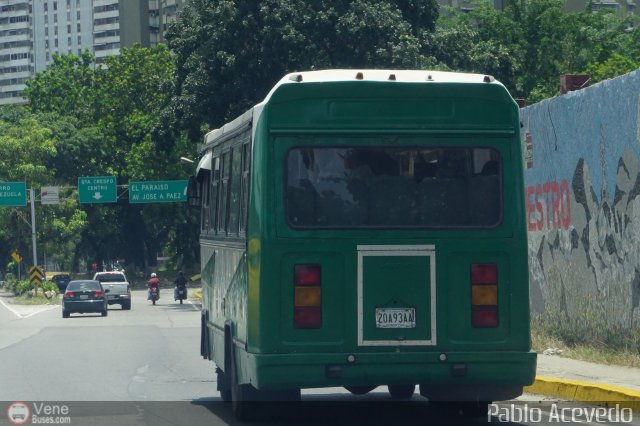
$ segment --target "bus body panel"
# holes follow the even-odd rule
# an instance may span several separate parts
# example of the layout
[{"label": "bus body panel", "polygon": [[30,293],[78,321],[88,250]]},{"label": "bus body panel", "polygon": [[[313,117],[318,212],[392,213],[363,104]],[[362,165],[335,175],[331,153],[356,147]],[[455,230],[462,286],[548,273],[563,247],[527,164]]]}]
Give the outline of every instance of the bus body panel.
[{"label": "bus body panel", "polygon": [[[506,392],[495,391],[489,395],[496,399],[533,382],[537,357],[530,349],[527,248],[524,211],[522,160],[517,106],[502,86],[463,83],[394,85],[390,83],[355,82],[279,86],[261,106],[259,116],[254,115],[249,200],[245,250],[236,247],[227,254],[220,248],[203,266],[204,307],[212,318],[206,328],[215,335],[209,348],[218,367],[224,369],[224,327],[231,322],[238,381],[262,389],[421,383],[430,386],[465,385],[473,392],[497,386]],[[285,157],[296,147],[331,145],[334,137],[342,142],[351,138],[361,138],[351,145],[369,147],[365,137],[380,140],[370,145],[389,147],[408,145],[416,147],[488,147],[499,153],[503,161],[500,223],[492,228],[428,229],[313,229],[293,226],[287,222]],[[315,329],[294,328],[295,265],[321,265],[321,328]],[[499,323],[493,328],[471,328],[471,264],[496,264],[498,279],[496,294]],[[375,325],[376,313],[404,315],[413,327],[382,328]]]}]

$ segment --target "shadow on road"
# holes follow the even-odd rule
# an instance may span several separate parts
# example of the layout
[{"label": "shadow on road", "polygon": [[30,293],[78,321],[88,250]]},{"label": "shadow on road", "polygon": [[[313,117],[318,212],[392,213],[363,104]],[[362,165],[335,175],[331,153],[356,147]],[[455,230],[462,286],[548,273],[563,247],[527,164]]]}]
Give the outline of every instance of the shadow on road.
[{"label": "shadow on road", "polygon": [[[442,407],[435,408],[426,401],[416,400],[401,402],[387,400],[363,401],[354,396],[351,400],[334,400],[324,399],[291,403],[285,402],[254,403],[250,410],[256,417],[260,425],[299,425],[304,424],[337,426],[372,425],[422,425],[428,424],[441,425],[487,424],[487,416],[472,418],[457,415]],[[194,400],[192,404],[206,408],[224,424],[233,425],[245,424],[237,421],[232,411],[232,405],[221,401],[203,400]]]}]

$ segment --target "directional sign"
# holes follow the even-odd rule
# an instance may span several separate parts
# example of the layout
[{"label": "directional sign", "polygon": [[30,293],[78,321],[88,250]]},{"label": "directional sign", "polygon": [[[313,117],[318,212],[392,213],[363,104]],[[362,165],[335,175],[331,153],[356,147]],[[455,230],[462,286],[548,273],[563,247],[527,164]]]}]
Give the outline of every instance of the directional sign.
[{"label": "directional sign", "polygon": [[183,202],[187,201],[187,190],[188,180],[179,180],[177,181],[161,181],[129,182],[129,203],[156,203],[179,202]]},{"label": "directional sign", "polygon": [[22,258],[20,254],[17,250],[13,250],[15,251],[12,251],[11,255],[14,261],[19,264],[22,260]]},{"label": "directional sign", "polygon": [[114,203],[117,201],[116,176],[106,176],[104,177],[79,177],[78,181],[79,203]]},{"label": "directional sign", "polygon": [[40,285],[44,276],[42,269],[38,266],[31,266],[29,269],[29,274],[30,282],[34,285]]},{"label": "directional sign", "polygon": [[0,182],[0,206],[26,206],[26,182]]},{"label": "directional sign", "polygon": [[59,187],[55,186],[50,187],[41,187],[41,204],[46,205],[59,204]]}]

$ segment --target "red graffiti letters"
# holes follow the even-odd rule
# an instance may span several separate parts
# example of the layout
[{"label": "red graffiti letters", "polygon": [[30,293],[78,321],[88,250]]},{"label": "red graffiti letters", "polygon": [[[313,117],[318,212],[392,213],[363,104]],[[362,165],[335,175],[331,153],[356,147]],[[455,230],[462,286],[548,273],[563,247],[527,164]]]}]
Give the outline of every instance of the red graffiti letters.
[{"label": "red graffiti letters", "polygon": [[526,193],[527,222],[529,231],[540,231],[556,229],[568,229],[571,222],[571,200],[569,186],[565,179],[559,185],[556,181],[527,187]]}]

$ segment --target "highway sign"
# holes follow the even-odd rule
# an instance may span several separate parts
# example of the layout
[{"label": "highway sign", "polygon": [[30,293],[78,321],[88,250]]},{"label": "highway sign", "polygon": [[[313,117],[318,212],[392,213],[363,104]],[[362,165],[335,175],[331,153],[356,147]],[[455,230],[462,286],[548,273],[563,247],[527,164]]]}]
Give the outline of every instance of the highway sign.
[{"label": "highway sign", "polygon": [[129,203],[156,203],[179,202],[187,202],[187,190],[188,180],[179,180],[177,181],[161,181],[129,182]]},{"label": "highway sign", "polygon": [[55,186],[48,187],[41,187],[41,204],[48,205],[59,204],[59,187]]},{"label": "highway sign", "polygon": [[103,177],[78,177],[78,183],[79,203],[115,203],[117,200],[116,176],[105,176]]},{"label": "highway sign", "polygon": [[26,206],[26,182],[0,182],[0,206]]},{"label": "highway sign", "polygon": [[15,262],[19,264],[22,260],[22,258],[18,250],[13,250],[11,254],[12,257]]},{"label": "highway sign", "polygon": [[44,274],[42,270],[39,266],[31,266],[29,269],[29,275],[31,284],[36,285],[40,285],[44,276]]}]

